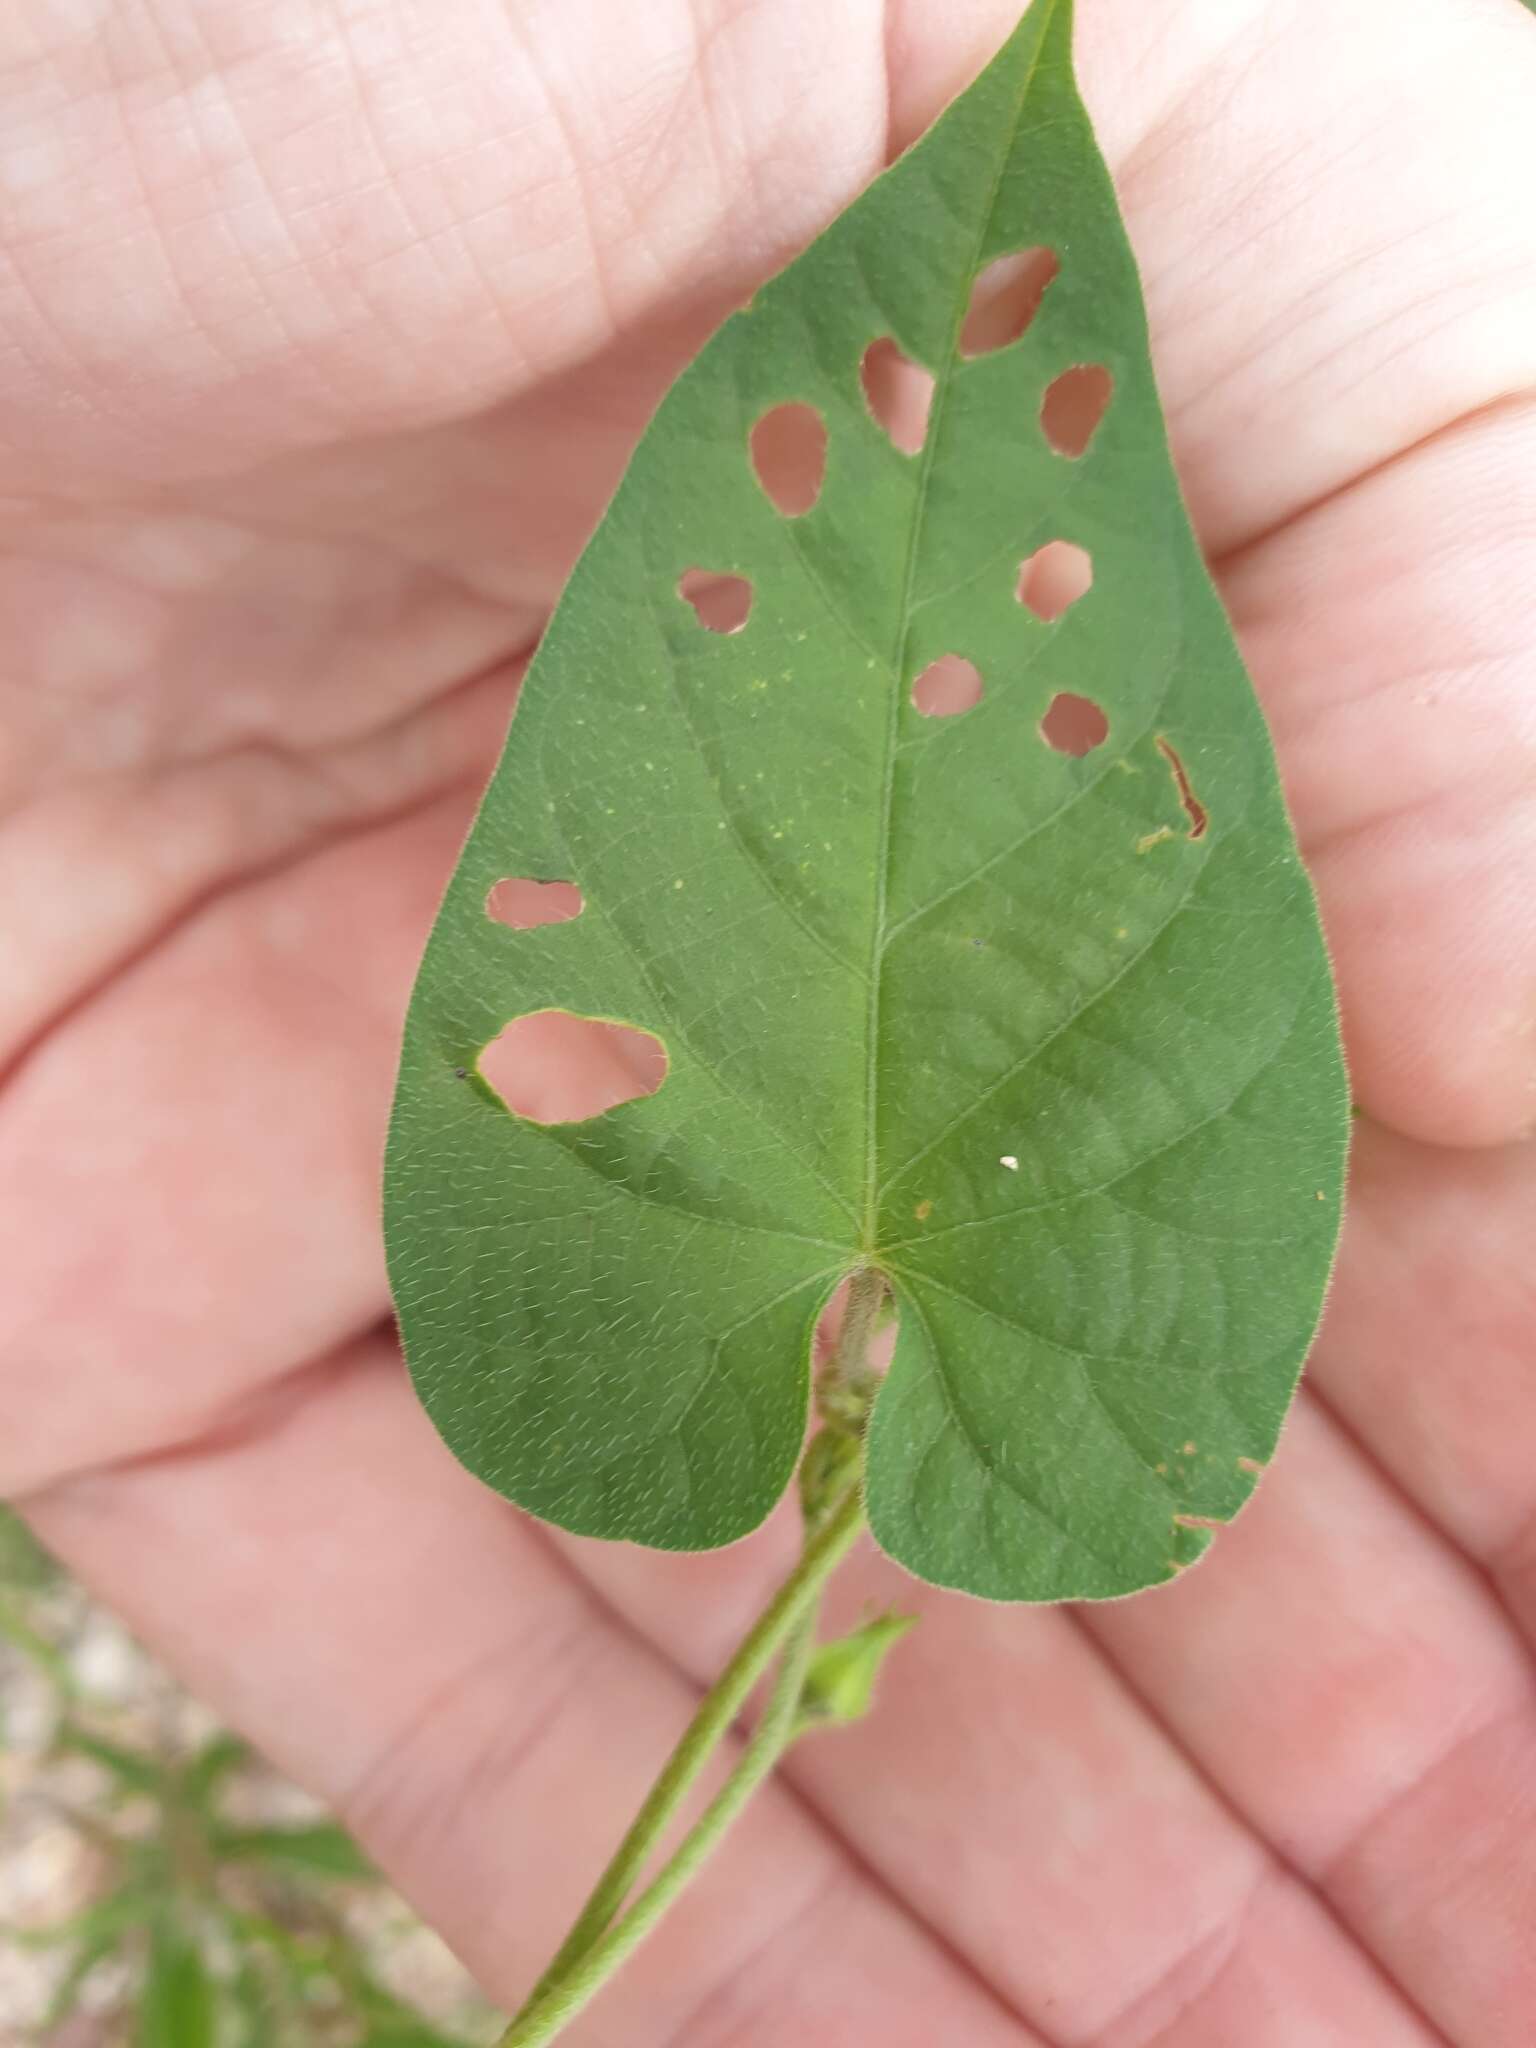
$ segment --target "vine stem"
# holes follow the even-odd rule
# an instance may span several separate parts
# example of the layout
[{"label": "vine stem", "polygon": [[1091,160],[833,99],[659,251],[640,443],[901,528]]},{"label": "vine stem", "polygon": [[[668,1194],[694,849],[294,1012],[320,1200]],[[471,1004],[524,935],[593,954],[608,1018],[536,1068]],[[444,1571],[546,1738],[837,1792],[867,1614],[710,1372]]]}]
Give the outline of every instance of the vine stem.
[{"label": "vine stem", "polygon": [[[535,2048],[552,2039],[621,1965],[687,1884],[802,1728],[799,1708],[825,1582],[864,1527],[860,1459],[846,1435],[847,1455],[808,1491],[801,1480],[807,1520],[803,1554],[704,1699],[561,1946],[496,2048]],[[730,1777],[656,1878],[616,1922],[620,1908],[703,1767],[735,1721],[753,1688],[777,1656],[780,1665],[764,1713]],[[822,1410],[832,1430],[852,1434],[854,1416],[867,1402],[865,1354],[886,1286],[878,1270],[866,1269],[853,1276],[840,1342],[818,1392]]]},{"label": "vine stem", "polygon": [[875,1384],[867,1362],[869,1348],[886,1294],[886,1277],[876,1268],[863,1268],[851,1278],[838,1347],[816,1391],[819,1410],[825,1420],[834,1427],[861,1436]]},{"label": "vine stem", "polygon": [[[798,1734],[799,1701],[814,1645],[816,1618],[825,1581],[865,1526],[861,1492],[854,1486],[820,1531],[703,1706],[561,1950],[572,1958],[562,1969],[553,1964],[525,2008],[500,2039],[497,2048],[542,2048],[581,2010],[643,1940],[711,1854],[730,1825]],[[710,1726],[722,1717],[716,1702],[729,1677],[738,1684],[738,1664],[770,1621],[776,1621],[767,1652],[756,1659],[754,1677],[782,1644],[783,1655],[769,1702],[733,1773],[658,1875],[614,1924],[596,1919],[610,1896],[618,1896],[619,1872],[635,1870],[714,1744],[695,1748],[697,1732],[708,1710]],[[591,1922],[606,1929],[578,1948],[576,1933]],[[664,1814],[658,1796],[665,1784],[670,1793]],[[637,1841],[645,1819],[644,1843]]]}]

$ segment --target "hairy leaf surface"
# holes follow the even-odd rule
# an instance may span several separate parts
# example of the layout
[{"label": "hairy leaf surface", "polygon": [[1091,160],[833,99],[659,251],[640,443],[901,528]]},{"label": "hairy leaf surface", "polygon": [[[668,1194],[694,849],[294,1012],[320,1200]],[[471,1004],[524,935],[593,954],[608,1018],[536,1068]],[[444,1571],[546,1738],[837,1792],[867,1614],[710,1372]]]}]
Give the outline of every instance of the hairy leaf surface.
[{"label": "hairy leaf surface", "polygon": [[[812,1327],[841,1277],[873,1262],[896,1288],[901,1332],[869,1436],[868,1505],[879,1542],[920,1576],[1003,1599],[1115,1596],[1171,1576],[1240,1505],[1272,1449],[1313,1328],[1337,1230],[1346,1110],[1327,963],[1261,718],[1181,505],[1153,383],[1136,271],[1072,75],[1066,0],[1039,0],[992,65],[926,136],[711,342],[663,403],[551,623],[429,947],[409,1018],[390,1153],[387,1240],[407,1354],[424,1402],[458,1456],[516,1502],[572,1530],[680,1549],[724,1543],[756,1525],[784,1489],[803,1436]],[[642,1098],[573,1122],[511,1111],[478,1062],[512,1021],[615,1019],[660,1041]],[[503,916],[502,885],[547,907]]]}]

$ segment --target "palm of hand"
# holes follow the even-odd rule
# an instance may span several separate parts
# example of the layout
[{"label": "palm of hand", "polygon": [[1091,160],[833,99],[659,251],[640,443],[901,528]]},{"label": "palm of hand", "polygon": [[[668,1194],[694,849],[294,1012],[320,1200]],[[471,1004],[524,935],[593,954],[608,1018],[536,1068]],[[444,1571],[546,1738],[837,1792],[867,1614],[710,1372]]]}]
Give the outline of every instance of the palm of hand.
[{"label": "palm of hand", "polygon": [[[421,935],[541,616],[660,384],[716,311],[789,253],[877,167],[890,114],[903,139],[1007,26],[1007,0],[958,33],[870,2],[829,23],[784,4],[620,11],[599,31],[539,5],[442,30],[428,8],[301,6],[284,29],[168,0],[159,17],[76,43],[39,9],[0,61],[12,166],[0,424],[13,450],[1,581],[12,807],[0,833],[0,896],[16,962],[0,984],[7,1080],[0,1213],[12,1260],[0,1362],[0,1484],[204,1691],[341,1808],[496,1992],[516,1995],[782,1554],[785,1526],[715,1558],[669,1560],[562,1540],[511,1515],[453,1467],[413,1407],[389,1341],[375,1217],[376,1163],[398,1019]],[[700,1893],[572,2038],[683,2043],[790,2038],[1131,2044],[1525,2043],[1536,2011],[1536,1772],[1533,1304],[1518,1252],[1536,1217],[1536,744],[1519,610],[1536,574],[1533,250],[1511,195],[1528,187],[1536,37],[1503,0],[1467,0],[1436,19],[1187,1],[1149,29],[1129,3],[1084,5],[1083,70],[1146,273],[1162,380],[1190,498],[1268,707],[1338,958],[1362,1124],[1346,1253],[1309,1393],[1258,1503],[1180,1587],[1089,1614],[993,1611],[900,1585],[927,1613],[873,1722],[807,1746]],[[870,1556],[845,1597],[892,1596],[893,1573]]]}]

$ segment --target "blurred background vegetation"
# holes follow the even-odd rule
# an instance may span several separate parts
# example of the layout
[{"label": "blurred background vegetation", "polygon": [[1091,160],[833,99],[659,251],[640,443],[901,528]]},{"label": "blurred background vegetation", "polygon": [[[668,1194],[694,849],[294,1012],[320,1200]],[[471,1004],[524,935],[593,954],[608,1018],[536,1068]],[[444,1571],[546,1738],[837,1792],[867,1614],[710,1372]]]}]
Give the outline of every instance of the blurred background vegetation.
[{"label": "blurred background vegetation", "polygon": [[495,2038],[498,2024],[447,1951],[384,1886],[346,1834],[184,1693],[37,1546],[20,1523],[0,1508],[0,2048],[457,2048]]}]

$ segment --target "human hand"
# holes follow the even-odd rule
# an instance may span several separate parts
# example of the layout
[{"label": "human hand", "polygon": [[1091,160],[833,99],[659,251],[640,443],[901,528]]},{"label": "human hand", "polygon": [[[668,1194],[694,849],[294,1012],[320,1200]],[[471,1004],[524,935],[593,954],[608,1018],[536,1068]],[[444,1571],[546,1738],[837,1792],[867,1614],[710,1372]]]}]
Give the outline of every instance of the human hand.
[{"label": "human hand", "polygon": [[[0,26],[0,405],[8,814],[0,828],[1,1024],[10,1065],[0,1128],[0,1230],[10,1255],[0,1354],[0,1488],[205,1694],[339,1809],[500,1998],[519,1995],[786,1549],[787,1521],[724,1555],[679,1559],[566,1540],[505,1508],[454,1467],[415,1408],[390,1341],[376,1217],[377,1155],[409,974],[528,646],[655,395],[717,314],[824,222],[1000,39],[1014,9],[714,4],[431,6],[162,0],[95,19],[26,0]],[[1268,709],[1339,967],[1361,1124],[1347,1246],[1310,1389],[1260,1498],[1185,1582],[1135,1602],[1077,1613],[990,1609],[916,1588],[869,1555],[841,1593],[924,1608],[872,1721],[804,1748],[675,1921],[571,2034],[572,2042],[856,2041],[1524,2048],[1536,2019],[1536,1728],[1528,1643],[1536,1618],[1535,1304],[1522,1259],[1536,1213],[1536,740],[1526,608],[1536,580],[1536,238],[1528,219],[1536,32],[1512,0],[1449,0],[1437,9],[1082,0],[1081,69],[1145,273],[1159,372],[1189,498]]]}]

